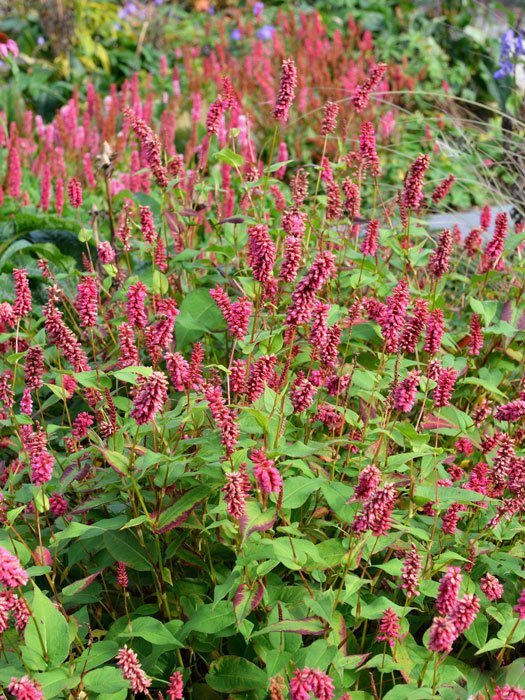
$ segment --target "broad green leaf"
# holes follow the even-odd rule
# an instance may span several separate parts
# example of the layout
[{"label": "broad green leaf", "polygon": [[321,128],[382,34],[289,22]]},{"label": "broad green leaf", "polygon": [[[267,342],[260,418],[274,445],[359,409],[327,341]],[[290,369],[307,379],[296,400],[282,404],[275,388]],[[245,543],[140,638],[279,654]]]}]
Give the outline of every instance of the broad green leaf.
[{"label": "broad green leaf", "polygon": [[87,691],[94,693],[114,693],[129,687],[129,681],[125,680],[120,669],[114,666],[104,666],[90,671],[84,677],[84,685]]},{"label": "broad green leaf", "polygon": [[43,657],[51,666],[58,666],[66,659],[69,653],[69,638],[67,621],[48,598],[35,586],[30,607],[32,614],[26,627],[24,637],[26,645],[32,650]]},{"label": "broad green leaf", "polygon": [[152,567],[146,555],[144,550],[136,538],[128,531],[121,531],[117,532],[105,532],[103,539],[104,545],[116,561],[121,561],[131,568],[140,571],[150,571]]},{"label": "broad green leaf", "polygon": [[265,672],[247,659],[235,656],[223,656],[210,665],[209,672],[206,676],[206,681],[211,688],[222,693],[241,693],[252,690],[265,689],[267,684],[267,676]]}]

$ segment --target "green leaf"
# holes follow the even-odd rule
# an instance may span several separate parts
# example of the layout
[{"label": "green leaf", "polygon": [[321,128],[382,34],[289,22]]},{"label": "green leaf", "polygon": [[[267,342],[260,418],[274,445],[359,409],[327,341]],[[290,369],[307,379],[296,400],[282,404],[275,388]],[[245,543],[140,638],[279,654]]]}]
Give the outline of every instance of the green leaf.
[{"label": "green leaf", "polygon": [[160,515],[157,529],[161,530],[174,522],[186,512],[194,507],[197,503],[205,498],[211,491],[211,486],[198,486],[191,489],[184,494],[171,506]]},{"label": "green leaf", "polygon": [[118,636],[128,639],[131,637],[140,637],[154,645],[159,645],[168,646],[171,648],[183,647],[180,643],[166,627],[161,621],[151,617],[142,617],[133,620],[130,626]]},{"label": "green leaf", "polygon": [[283,486],[284,490],[284,494],[282,504],[282,508],[289,509],[297,508],[303,505],[313,491],[317,490],[322,482],[320,479],[301,476],[297,476],[286,479]]},{"label": "green leaf", "polygon": [[129,681],[124,679],[121,670],[113,666],[105,666],[88,672],[84,677],[84,683],[85,689],[94,693],[114,693],[129,687]]},{"label": "green leaf", "polygon": [[117,532],[104,532],[103,542],[106,548],[116,561],[121,561],[131,568],[140,571],[150,571],[152,567],[145,554],[142,548],[134,536],[128,531],[121,531]]},{"label": "green leaf", "polygon": [[26,645],[33,651],[40,655],[52,666],[58,666],[66,659],[69,653],[69,638],[67,621],[48,598],[35,586],[30,608],[32,613],[26,628],[24,637]]},{"label": "green leaf", "polygon": [[76,664],[77,669],[83,671],[81,670],[89,671],[115,658],[115,657],[118,652],[119,646],[117,642],[108,640],[104,640],[94,643],[85,649],[81,656],[77,659]]},{"label": "green leaf", "polygon": [[232,150],[228,148],[225,148],[215,153],[213,157],[218,161],[226,163],[235,168],[240,168],[244,163],[244,159],[241,155],[236,153]]},{"label": "green leaf", "polygon": [[214,635],[235,624],[235,618],[233,604],[231,601],[220,601],[214,604],[201,605],[182,629],[179,635],[180,639],[185,639],[190,632],[199,632]]},{"label": "green leaf", "polygon": [[224,693],[240,693],[252,690],[265,689],[267,684],[267,678],[266,673],[257,666],[246,659],[235,656],[223,656],[210,665],[209,672],[206,676],[206,682],[212,689]]},{"label": "green leaf", "polygon": [[485,615],[481,614],[478,614],[471,626],[464,632],[464,637],[478,649],[482,648],[487,639],[488,633],[488,621]]},{"label": "green leaf", "polygon": [[182,350],[186,347],[200,338],[207,332],[221,330],[227,328],[223,317],[216,304],[210,295],[208,289],[200,288],[187,293],[180,306],[180,311],[175,323],[175,330],[178,350]]}]

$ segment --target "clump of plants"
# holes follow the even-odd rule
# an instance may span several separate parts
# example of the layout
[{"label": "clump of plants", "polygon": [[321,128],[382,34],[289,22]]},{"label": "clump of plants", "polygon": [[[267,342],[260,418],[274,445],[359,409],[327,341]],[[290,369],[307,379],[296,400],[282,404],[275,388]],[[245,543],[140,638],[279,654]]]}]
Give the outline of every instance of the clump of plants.
[{"label": "clump of plants", "polygon": [[[320,147],[311,158],[302,158],[300,134],[292,157],[282,147],[299,106],[297,63],[286,57],[277,83],[258,107],[271,134],[268,143],[254,135],[237,81],[225,73],[211,102],[202,104],[194,90],[192,120],[182,144],[176,117],[134,78],[103,99],[89,86],[85,103],[77,96],[47,125],[28,111],[22,126],[12,121],[2,138],[5,161],[1,269],[0,337],[1,483],[0,583],[1,683],[7,698],[262,698],[299,700],[429,698],[524,698],[521,644],[525,634],[522,537],[525,490],[523,351],[525,307],[521,231],[485,206],[479,224],[463,240],[457,228],[431,238],[424,223],[427,210],[445,205],[456,184],[454,176],[434,178],[431,142],[400,173],[394,188],[382,179],[389,155],[377,150],[379,126],[370,105],[389,68],[373,61],[346,104],[325,100],[316,134]],[[164,104],[180,100],[175,80]]]}]

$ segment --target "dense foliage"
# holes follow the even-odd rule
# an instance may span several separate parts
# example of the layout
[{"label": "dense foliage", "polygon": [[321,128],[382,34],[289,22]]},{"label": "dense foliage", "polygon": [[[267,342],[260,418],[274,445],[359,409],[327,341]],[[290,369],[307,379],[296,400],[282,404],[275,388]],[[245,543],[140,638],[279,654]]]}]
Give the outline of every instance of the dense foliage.
[{"label": "dense foliage", "polygon": [[[370,33],[351,21],[345,31],[328,36],[318,15],[283,16],[285,40],[251,37],[251,51],[183,49],[173,58],[162,57],[153,75],[137,73],[101,94],[88,82],[47,122],[32,111],[5,113],[0,143],[4,157],[0,237],[0,687],[8,699],[92,698],[122,700],[128,697],[358,700],[523,699],[525,616],[523,521],[525,498],[524,274],[522,226],[484,206],[479,224],[463,239],[458,228],[430,235],[425,218],[470,191],[440,152],[419,108],[411,66],[381,63]],[[401,108],[418,113],[425,139],[412,132],[414,121],[399,118]],[[16,45],[5,43],[6,61],[16,70]]]}]

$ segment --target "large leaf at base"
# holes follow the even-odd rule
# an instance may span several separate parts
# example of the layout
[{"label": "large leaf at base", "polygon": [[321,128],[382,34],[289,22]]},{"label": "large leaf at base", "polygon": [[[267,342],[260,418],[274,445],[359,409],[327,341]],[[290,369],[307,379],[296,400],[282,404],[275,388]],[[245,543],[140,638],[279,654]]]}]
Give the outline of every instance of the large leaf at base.
[{"label": "large leaf at base", "polygon": [[227,693],[238,693],[253,690],[265,690],[267,682],[267,677],[265,672],[251,662],[243,658],[234,656],[223,656],[211,664],[209,671],[206,677],[206,681],[211,688],[220,692]]},{"label": "large leaf at base", "polygon": [[149,571],[152,567],[146,556],[142,547],[133,535],[126,531],[122,532],[106,532],[104,535],[104,545],[116,561],[121,561],[131,568],[140,571]]},{"label": "large leaf at base", "polygon": [[69,635],[67,622],[63,615],[57,610],[53,604],[36,586],[30,606],[32,614],[25,630],[25,642],[28,648],[45,658],[51,666],[58,666],[66,659],[69,653]]}]

